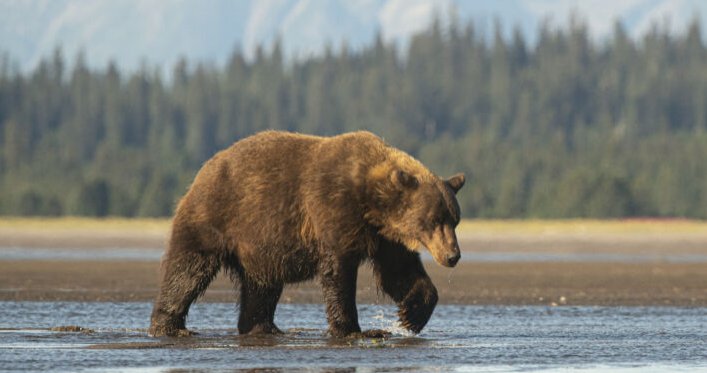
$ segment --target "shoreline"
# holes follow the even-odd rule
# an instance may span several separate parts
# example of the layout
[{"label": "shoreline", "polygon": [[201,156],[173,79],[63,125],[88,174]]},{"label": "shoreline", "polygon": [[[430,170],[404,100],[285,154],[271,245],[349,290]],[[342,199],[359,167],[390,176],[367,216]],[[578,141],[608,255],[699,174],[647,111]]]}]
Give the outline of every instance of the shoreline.
[{"label": "shoreline", "polygon": [[[451,270],[426,260],[424,265],[439,290],[440,304],[537,305],[658,306],[664,305],[707,307],[707,260],[678,262],[669,260],[671,256],[707,258],[707,222],[674,220],[582,221],[487,221],[464,220],[457,229],[463,256],[470,253],[488,254],[512,260],[482,261],[464,260]],[[153,301],[157,291],[159,263],[155,255],[164,249],[169,231],[169,220],[85,219],[72,218],[50,219],[0,219],[0,250],[40,249],[44,252],[81,253],[81,260],[71,259],[52,260],[40,255],[32,258],[0,259],[0,301]],[[286,287],[281,299],[282,303],[322,303],[321,290],[315,280]],[[368,265],[359,269],[358,304],[391,302],[377,290]],[[220,274],[201,300],[207,302],[236,302],[237,296],[230,281]],[[120,250],[134,254],[140,250],[149,250],[152,256],[146,260],[131,259],[117,255],[116,259],[105,259],[113,252],[120,254]],[[513,260],[515,254],[527,254],[529,258],[544,258],[541,254],[566,255],[567,261]],[[622,256],[641,259],[636,261],[606,260]],[[600,260],[576,260],[593,256]]]},{"label": "shoreline", "polygon": [[[689,254],[707,254],[707,221],[668,219],[630,219],[620,220],[463,220],[456,229],[462,250],[482,252],[548,252],[557,253],[568,252],[657,253],[668,251],[672,253]],[[170,231],[170,219],[122,219],[114,218],[100,219],[78,218],[0,218],[0,248],[112,249],[128,248],[165,249]]]}]

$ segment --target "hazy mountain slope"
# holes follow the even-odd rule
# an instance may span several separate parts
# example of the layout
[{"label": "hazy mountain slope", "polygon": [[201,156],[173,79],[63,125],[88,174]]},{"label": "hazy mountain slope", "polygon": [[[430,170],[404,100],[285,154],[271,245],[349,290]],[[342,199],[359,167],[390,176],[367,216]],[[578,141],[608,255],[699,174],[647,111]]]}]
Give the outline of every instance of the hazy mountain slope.
[{"label": "hazy mountain slope", "polygon": [[656,23],[680,32],[692,19],[707,16],[707,2],[698,0],[599,0],[590,2],[577,0],[508,0],[504,1],[422,0],[248,0],[238,1],[216,0],[184,1],[140,0],[107,1],[95,0],[11,0],[0,2],[0,50],[8,52],[24,71],[30,69],[43,57],[50,54],[54,48],[61,45],[66,55],[73,56],[84,49],[89,65],[103,67],[112,59],[124,68],[134,69],[144,62],[170,67],[182,54],[192,60],[207,60],[221,64],[237,46],[250,58],[259,45],[270,46],[276,38],[281,38],[286,55],[302,58],[321,53],[327,44],[338,49],[344,41],[353,49],[371,42],[379,31],[386,41],[398,43],[403,50],[411,34],[426,28],[435,16],[446,22],[452,13],[464,23],[472,19],[480,32],[491,37],[494,21],[499,20],[507,36],[516,25],[529,42],[533,42],[539,24],[545,21],[561,26],[566,25],[572,13],[587,22],[595,39],[600,40],[612,31],[615,21],[620,18],[632,36],[641,36]]}]

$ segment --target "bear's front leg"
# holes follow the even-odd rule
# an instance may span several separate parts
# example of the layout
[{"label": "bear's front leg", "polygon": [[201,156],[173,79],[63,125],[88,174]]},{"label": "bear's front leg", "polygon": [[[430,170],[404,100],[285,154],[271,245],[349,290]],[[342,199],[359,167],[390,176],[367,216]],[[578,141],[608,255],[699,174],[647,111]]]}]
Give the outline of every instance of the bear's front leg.
[{"label": "bear's front leg", "polygon": [[429,320],[433,312],[438,300],[437,290],[429,278],[425,276],[425,278],[420,278],[416,279],[413,285],[403,299],[397,302],[399,309],[398,315],[402,326],[416,334],[420,332]]},{"label": "bear's front leg", "polygon": [[430,319],[438,300],[437,290],[424,269],[418,253],[412,252],[402,245],[388,241],[383,240],[373,258],[373,268],[379,287],[395,301],[399,308],[399,321],[403,327],[415,333],[419,333]]},{"label": "bear's front leg", "polygon": [[344,337],[362,332],[361,331],[358,321],[356,305],[356,286],[358,267],[360,260],[344,257],[331,257],[320,262],[320,279],[326,306],[326,310],[329,327],[329,333],[335,337]]}]

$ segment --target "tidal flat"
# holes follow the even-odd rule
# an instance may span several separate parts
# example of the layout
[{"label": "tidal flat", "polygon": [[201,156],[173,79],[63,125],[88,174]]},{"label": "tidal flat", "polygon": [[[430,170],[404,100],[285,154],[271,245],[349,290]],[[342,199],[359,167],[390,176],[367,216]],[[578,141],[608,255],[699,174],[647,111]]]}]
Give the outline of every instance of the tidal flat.
[{"label": "tidal flat", "polygon": [[0,232],[0,371],[123,371],[146,372],[189,371],[343,371],[347,372],[428,371],[490,372],[509,371],[707,371],[707,223],[677,220],[579,221],[463,221],[458,230],[463,260],[451,271],[425,259],[425,266],[440,292],[440,302],[427,327],[415,337],[397,327],[394,305],[377,290],[368,267],[361,267],[357,295],[361,327],[392,331],[391,339],[338,340],[326,336],[326,320],[319,287],[315,281],[286,287],[275,320],[285,335],[262,337],[237,336],[236,327],[238,295],[229,279],[221,274],[189,314],[188,326],[200,334],[194,337],[153,339],[146,336],[151,304],[157,290],[159,262],[169,231],[169,220],[1,219]]}]

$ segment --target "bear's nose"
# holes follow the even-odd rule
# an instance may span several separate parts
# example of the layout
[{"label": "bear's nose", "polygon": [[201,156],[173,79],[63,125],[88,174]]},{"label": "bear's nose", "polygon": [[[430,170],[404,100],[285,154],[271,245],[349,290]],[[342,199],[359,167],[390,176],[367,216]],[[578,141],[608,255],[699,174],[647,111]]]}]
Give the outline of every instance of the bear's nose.
[{"label": "bear's nose", "polygon": [[449,267],[454,267],[460,259],[461,255],[458,251],[456,254],[448,256],[447,259],[447,263]]}]

